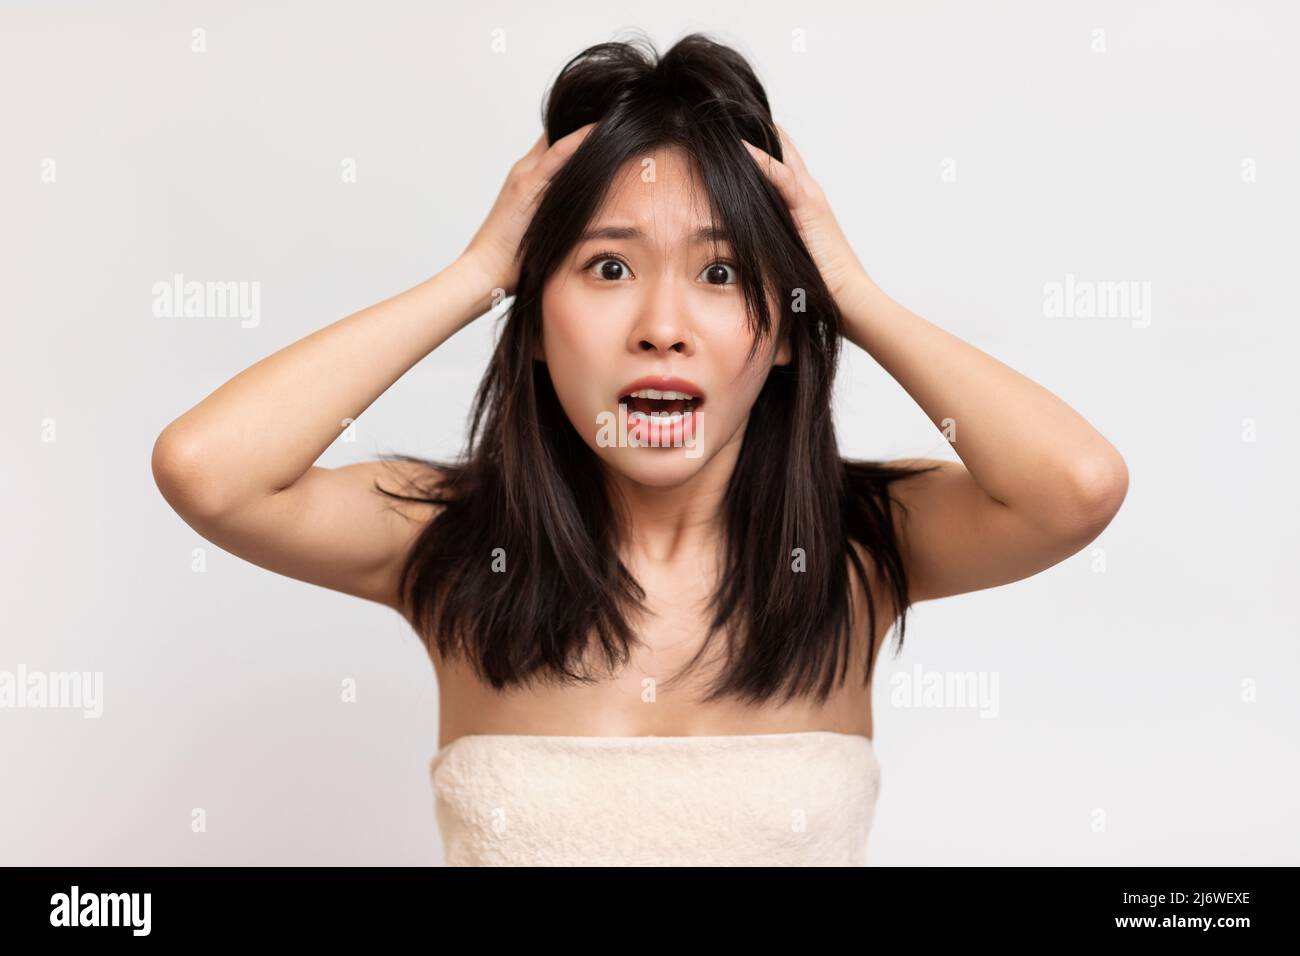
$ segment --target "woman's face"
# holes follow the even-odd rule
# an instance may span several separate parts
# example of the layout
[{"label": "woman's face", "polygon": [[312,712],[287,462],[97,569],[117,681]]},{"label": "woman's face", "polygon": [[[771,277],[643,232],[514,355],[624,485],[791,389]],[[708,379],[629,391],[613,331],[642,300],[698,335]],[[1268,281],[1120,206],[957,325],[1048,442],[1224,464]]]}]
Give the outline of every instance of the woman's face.
[{"label": "woman's face", "polygon": [[[789,362],[788,348],[767,341],[751,363],[753,336],[748,327],[737,265],[726,238],[709,239],[707,195],[692,183],[687,157],[678,149],[667,149],[628,162],[613,182],[608,199],[569,256],[548,279],[542,293],[542,354],[559,400],[573,426],[602,460],[627,478],[644,485],[667,488],[685,482],[726,449],[737,452],[751,409],[773,364]],[[768,308],[779,314],[774,298]]]}]

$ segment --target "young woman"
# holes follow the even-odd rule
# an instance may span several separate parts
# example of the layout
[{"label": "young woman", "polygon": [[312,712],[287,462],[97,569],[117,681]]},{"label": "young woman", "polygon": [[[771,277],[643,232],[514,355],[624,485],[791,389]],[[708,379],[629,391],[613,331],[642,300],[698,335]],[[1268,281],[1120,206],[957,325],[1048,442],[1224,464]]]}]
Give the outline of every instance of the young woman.
[{"label": "young woman", "polygon": [[[1127,492],[1126,464],[1109,442],[1052,393],[893,301],[866,274],[794,146],[772,119],[764,90],[739,53],[694,34],[660,57],[647,42],[598,44],[567,63],[549,95],[543,135],[511,171],[488,217],[456,262],[415,287],[317,331],[240,373],[166,428],[154,448],[153,471],[167,502],[206,539],[260,567],[394,607],[427,643],[440,685],[441,742],[432,766],[437,810],[449,864],[862,863],[881,775],[872,745],[870,682],[877,654],[892,627],[901,648],[908,605],[1021,580],[1079,551],[1110,522]],[[453,463],[398,456],[328,470],[314,465],[348,419],[355,419],[400,376],[477,316],[495,310],[504,294],[515,297],[473,407],[466,455]],[[871,354],[924,409],[961,461],[846,462],[836,451],[830,391],[843,337]]]}]

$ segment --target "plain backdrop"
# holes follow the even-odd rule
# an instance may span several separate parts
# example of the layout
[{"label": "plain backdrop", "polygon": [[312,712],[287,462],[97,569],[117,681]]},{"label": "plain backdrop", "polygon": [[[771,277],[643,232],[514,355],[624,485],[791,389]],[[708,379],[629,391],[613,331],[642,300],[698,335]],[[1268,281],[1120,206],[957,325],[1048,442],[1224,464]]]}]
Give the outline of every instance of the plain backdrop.
[{"label": "plain backdrop", "polygon": [[[1289,3],[602,3],[254,3],[6,4],[0,14],[0,228],[4,339],[0,371],[8,429],[0,478],[4,609],[0,669],[102,673],[103,716],[66,709],[0,708],[0,862],[22,864],[439,864],[428,764],[437,746],[437,685],[425,650],[393,611],[263,571],[204,542],[167,507],[150,477],[150,450],[162,427],[242,369],[321,326],[409,287],[451,262],[478,228],[511,165],[539,136],[542,95],[564,62],[587,45],[642,30],[663,50],[684,33],[703,29],[745,53],[870,273],[895,299],[1036,380],[1072,405],[1124,453],[1132,483],[1122,512],[1094,545],[1031,580],[916,607],[902,658],[883,657],[875,688],[875,739],[885,775],[869,852],[871,864],[1299,864],[1297,611],[1297,239],[1296,8]],[[397,382],[320,461],[335,466],[393,451],[445,456],[461,448],[469,400],[489,354],[494,326],[478,321]],[[844,453],[857,457],[956,456],[922,411],[869,356],[847,345],[835,410]],[[259,283],[261,319],[157,317],[152,288],[179,273],[191,280]],[[1149,289],[1149,315],[1050,316],[1044,290],[1069,278]],[[918,673],[996,678],[996,708],[906,706],[895,690]]]}]

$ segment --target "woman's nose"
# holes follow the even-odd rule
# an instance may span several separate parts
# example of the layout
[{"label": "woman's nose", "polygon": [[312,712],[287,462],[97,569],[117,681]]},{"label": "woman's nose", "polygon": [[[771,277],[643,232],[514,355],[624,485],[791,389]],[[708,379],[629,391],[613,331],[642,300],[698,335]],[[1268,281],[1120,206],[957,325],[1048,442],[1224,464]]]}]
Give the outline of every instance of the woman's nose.
[{"label": "woman's nose", "polygon": [[631,351],[691,354],[694,348],[690,322],[687,316],[689,307],[685,299],[676,288],[673,280],[665,278],[651,285],[630,334],[628,344]]}]

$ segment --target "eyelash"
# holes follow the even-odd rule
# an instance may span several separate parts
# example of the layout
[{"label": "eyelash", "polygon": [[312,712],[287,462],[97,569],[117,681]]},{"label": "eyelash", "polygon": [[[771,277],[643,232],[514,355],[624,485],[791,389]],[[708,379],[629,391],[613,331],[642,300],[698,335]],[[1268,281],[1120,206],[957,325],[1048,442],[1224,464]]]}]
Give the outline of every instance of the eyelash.
[{"label": "eyelash", "polygon": [[[611,250],[596,253],[583,268],[584,272],[588,271],[596,264],[607,259],[613,259],[620,262],[631,273],[631,268],[620,254]],[[739,267],[729,260],[720,259],[705,265],[705,271],[716,265],[722,265],[732,270],[736,277],[732,282],[724,283],[705,283],[714,286],[738,285],[739,281]],[[602,282],[616,282],[621,280],[602,280]]]}]

